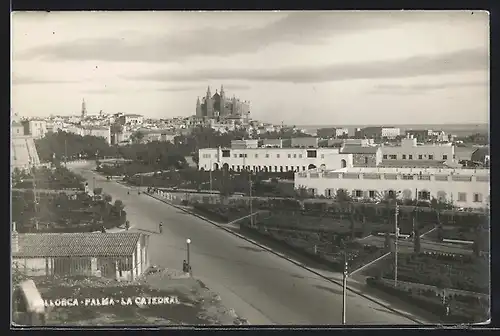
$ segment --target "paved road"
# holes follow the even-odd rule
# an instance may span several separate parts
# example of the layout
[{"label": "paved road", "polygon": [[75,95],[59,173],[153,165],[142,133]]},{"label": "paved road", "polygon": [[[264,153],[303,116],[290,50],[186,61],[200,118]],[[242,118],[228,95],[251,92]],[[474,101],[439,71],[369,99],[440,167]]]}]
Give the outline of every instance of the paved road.
[{"label": "paved road", "polygon": [[[120,199],[125,203],[128,218],[137,229],[153,232],[150,241],[151,263],[164,267],[181,268],[182,261],[186,255],[186,239],[191,238],[191,260],[194,276],[201,279],[212,289],[218,292],[226,305],[233,308],[253,324],[340,324],[342,311],[342,291],[341,287],[325,280],[314,274],[204,221],[165,204],[148,196],[132,192],[127,196],[127,186],[108,181],[81,166],[74,169],[90,180],[96,175],[96,184],[115,199]],[[347,324],[414,324],[414,322],[356,294],[350,293],[348,297],[347,312]],[[164,224],[163,235],[156,234],[157,225],[162,220]]]}]

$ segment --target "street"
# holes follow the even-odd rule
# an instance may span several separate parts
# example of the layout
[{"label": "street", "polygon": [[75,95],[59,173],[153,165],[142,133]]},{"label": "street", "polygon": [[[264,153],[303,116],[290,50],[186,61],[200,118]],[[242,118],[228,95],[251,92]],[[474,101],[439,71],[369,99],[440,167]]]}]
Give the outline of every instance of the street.
[{"label": "street", "polygon": [[[341,324],[342,312],[342,288],[308,271],[204,221],[154,199],[146,195],[138,195],[136,190],[117,183],[108,181],[103,177],[90,171],[94,164],[90,164],[77,166],[72,169],[81,174],[89,181],[96,180],[96,187],[102,187],[104,192],[110,194],[114,200],[120,199],[124,202],[127,215],[133,229],[151,233],[150,244],[150,263],[163,267],[181,269],[183,260],[186,259],[186,238],[191,239],[190,257],[193,275],[201,280],[211,289],[219,293],[226,306],[234,308],[237,313],[249,320],[251,324],[301,324],[305,325],[316,324]],[[412,321],[356,294],[349,293],[347,300],[347,324],[416,324]],[[158,235],[158,225],[163,221],[163,233]]]}]

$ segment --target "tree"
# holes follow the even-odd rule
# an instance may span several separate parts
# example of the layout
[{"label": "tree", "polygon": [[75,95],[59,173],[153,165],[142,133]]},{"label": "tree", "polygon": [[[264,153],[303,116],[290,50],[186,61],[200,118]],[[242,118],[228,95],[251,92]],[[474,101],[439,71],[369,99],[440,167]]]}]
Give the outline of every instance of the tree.
[{"label": "tree", "polygon": [[336,193],[336,199],[339,203],[343,203],[351,201],[351,197],[349,195],[346,191],[347,190],[342,189],[338,189]]}]

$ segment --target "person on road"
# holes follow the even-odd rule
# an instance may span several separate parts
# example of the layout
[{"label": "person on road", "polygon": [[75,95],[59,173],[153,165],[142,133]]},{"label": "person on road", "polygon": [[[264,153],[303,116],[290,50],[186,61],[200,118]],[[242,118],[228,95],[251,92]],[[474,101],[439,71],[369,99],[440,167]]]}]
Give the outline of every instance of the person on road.
[{"label": "person on road", "polygon": [[183,272],[186,273],[188,272],[188,265],[186,261],[187,260],[183,260]]},{"label": "person on road", "polygon": [[162,230],[163,224],[161,221],[159,224],[159,232],[162,233]]},{"label": "person on road", "polygon": [[126,230],[129,230],[130,226],[130,222],[128,220],[125,222],[125,226]]}]

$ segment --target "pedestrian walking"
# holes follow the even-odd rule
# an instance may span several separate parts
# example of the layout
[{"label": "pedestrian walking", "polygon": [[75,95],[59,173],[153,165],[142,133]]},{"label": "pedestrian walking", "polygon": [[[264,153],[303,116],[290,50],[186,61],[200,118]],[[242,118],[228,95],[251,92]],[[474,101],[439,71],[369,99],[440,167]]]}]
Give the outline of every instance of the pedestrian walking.
[{"label": "pedestrian walking", "polygon": [[162,233],[162,229],[163,225],[161,221],[159,224],[159,233]]}]

